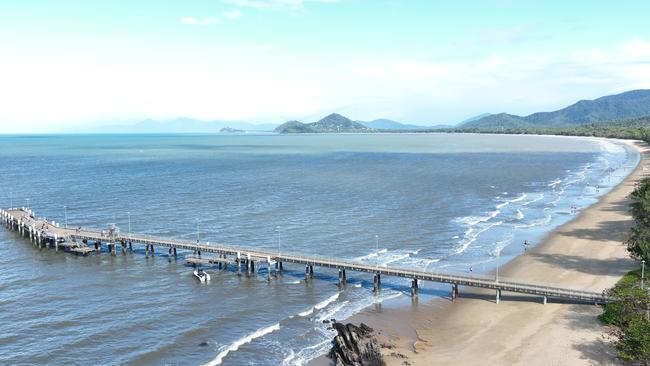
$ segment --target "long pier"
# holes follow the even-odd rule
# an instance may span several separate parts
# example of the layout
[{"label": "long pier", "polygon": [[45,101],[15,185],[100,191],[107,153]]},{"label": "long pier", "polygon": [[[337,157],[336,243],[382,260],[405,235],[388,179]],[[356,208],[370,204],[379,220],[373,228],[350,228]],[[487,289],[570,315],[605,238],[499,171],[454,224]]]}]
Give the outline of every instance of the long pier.
[{"label": "long pier", "polygon": [[41,218],[37,218],[32,211],[25,208],[15,208],[0,211],[0,218],[8,228],[18,231],[40,247],[54,247],[56,251],[63,250],[83,255],[101,251],[102,244],[106,244],[111,255],[116,255],[118,246],[122,254],[132,250],[134,245],[144,245],[146,255],[154,254],[156,247],[168,248],[169,254],[176,256],[178,249],[191,251],[200,257],[202,253],[214,253],[219,257],[189,258],[186,263],[197,265],[204,264],[225,265],[234,264],[239,274],[244,269],[247,274],[254,273],[256,264],[267,265],[269,279],[273,269],[277,272],[283,270],[283,263],[305,265],[305,279],[313,279],[314,267],[339,269],[339,285],[345,285],[348,271],[370,273],[374,274],[374,286],[377,291],[381,285],[381,278],[386,276],[407,278],[411,280],[411,293],[417,296],[420,281],[428,281],[452,285],[451,295],[452,301],[458,296],[460,286],[491,289],[496,291],[496,303],[499,303],[502,291],[539,296],[545,305],[549,298],[596,304],[603,304],[609,302],[611,298],[601,293],[530,283],[501,281],[495,277],[424,271],[400,268],[369,265],[350,261],[307,255],[274,252],[243,247],[235,247],[219,244],[211,244],[128,233],[124,235],[114,228],[99,230],[61,227],[60,223],[51,222]]}]

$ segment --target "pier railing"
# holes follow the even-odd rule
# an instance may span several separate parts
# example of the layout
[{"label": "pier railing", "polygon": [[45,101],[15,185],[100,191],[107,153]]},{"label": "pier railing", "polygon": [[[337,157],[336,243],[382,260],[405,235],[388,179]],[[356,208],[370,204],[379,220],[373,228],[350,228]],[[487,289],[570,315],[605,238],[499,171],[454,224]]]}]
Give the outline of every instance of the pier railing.
[{"label": "pier railing", "polygon": [[108,235],[101,231],[84,228],[62,228],[42,219],[35,218],[32,213],[24,209],[15,209],[7,211],[0,210],[0,214],[5,222],[12,227],[26,233],[33,239],[47,236],[47,239],[68,238],[77,241],[108,243],[114,248],[117,244],[122,246],[135,244],[146,245],[147,251],[155,246],[171,248],[170,250],[182,249],[200,253],[214,253],[224,257],[232,256],[234,261],[256,261],[266,262],[270,271],[271,263],[291,263],[305,265],[307,273],[313,274],[313,266],[339,270],[339,279],[345,281],[345,271],[363,272],[375,274],[375,287],[379,286],[381,276],[409,278],[412,282],[412,288],[417,292],[418,281],[428,281],[452,284],[452,300],[458,293],[458,286],[476,287],[496,290],[498,303],[501,291],[511,292],[542,296],[546,302],[547,297],[593,303],[605,303],[611,300],[608,296],[597,292],[574,289],[539,283],[523,283],[514,279],[476,274],[463,274],[435,271],[426,271],[361,263],[353,261],[315,255],[299,254],[292,254],[255,248],[230,246],[216,243],[210,244],[180,239],[172,239],[135,233]]}]

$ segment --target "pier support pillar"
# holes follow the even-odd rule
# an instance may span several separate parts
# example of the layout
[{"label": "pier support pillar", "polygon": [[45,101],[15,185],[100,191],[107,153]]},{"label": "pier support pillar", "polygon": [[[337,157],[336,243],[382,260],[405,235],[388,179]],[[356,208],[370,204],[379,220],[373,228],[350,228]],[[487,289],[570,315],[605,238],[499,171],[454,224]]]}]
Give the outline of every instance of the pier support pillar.
[{"label": "pier support pillar", "polygon": [[132,242],[130,241],[128,242],[128,246],[129,252],[133,253],[131,252],[133,252]]},{"label": "pier support pillar", "polygon": [[339,269],[338,274],[338,283],[339,287],[345,286],[344,285],[343,274],[343,270],[341,269]]},{"label": "pier support pillar", "polygon": [[310,279],[313,279],[314,274],[313,265],[309,265],[309,275]]},{"label": "pier support pillar", "polygon": [[177,250],[174,246],[173,251],[173,255],[176,259],[177,255]]},{"label": "pier support pillar", "polygon": [[547,296],[543,296],[543,304],[546,305],[547,303]]},{"label": "pier support pillar", "polygon": [[[155,249],[153,244],[151,244],[151,252],[153,258],[155,255]],[[200,254],[199,255],[200,257]]]},{"label": "pier support pillar", "polygon": [[496,291],[496,304],[499,304],[500,303],[501,291],[502,290],[498,289]]},{"label": "pier support pillar", "polygon": [[54,239],[55,251],[58,252],[58,239],[57,234],[54,234]]},{"label": "pier support pillar", "polygon": [[149,244],[145,244],[145,257],[148,258],[149,254]]},{"label": "pier support pillar", "polygon": [[416,279],[412,279],[411,284],[411,295],[413,296],[417,296],[418,294],[418,289],[419,291],[418,284],[418,280]]},{"label": "pier support pillar", "polygon": [[309,279],[309,265],[306,265],[305,272],[305,281],[307,282]]},{"label": "pier support pillar", "polygon": [[378,273],[377,272],[374,276],[374,291],[379,291],[381,288],[381,275]]},{"label": "pier support pillar", "polygon": [[271,262],[269,257],[267,260],[267,282],[270,282],[271,280],[271,269],[272,267]]},{"label": "pier support pillar", "polygon": [[255,275],[255,264],[254,260],[251,260],[250,263],[251,274]]},{"label": "pier support pillar", "polygon": [[279,264],[279,270],[282,274],[283,270],[283,262],[280,261]]},{"label": "pier support pillar", "polygon": [[122,255],[126,255],[126,243],[124,241],[120,241],[121,249],[121,251]]}]

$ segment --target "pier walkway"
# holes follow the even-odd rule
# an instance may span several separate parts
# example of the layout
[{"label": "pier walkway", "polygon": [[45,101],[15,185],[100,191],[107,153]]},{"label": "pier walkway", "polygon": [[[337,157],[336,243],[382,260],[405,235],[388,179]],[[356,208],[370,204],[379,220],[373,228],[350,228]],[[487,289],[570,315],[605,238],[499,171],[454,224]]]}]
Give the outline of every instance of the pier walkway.
[{"label": "pier walkway", "polygon": [[459,286],[492,289],[496,291],[496,302],[499,302],[502,291],[540,296],[544,304],[551,298],[596,304],[608,303],[610,298],[601,293],[544,285],[500,280],[490,276],[433,272],[365,264],[332,258],[269,251],[243,247],[235,247],[219,244],[211,244],[128,233],[124,234],[110,228],[106,230],[96,230],[61,227],[60,223],[50,222],[41,218],[36,218],[32,211],[23,208],[0,210],[1,221],[9,228],[18,231],[37,245],[60,249],[83,255],[101,251],[102,244],[106,244],[111,255],[116,255],[118,245],[122,254],[132,250],[133,245],[144,245],[146,255],[153,254],[157,247],[168,248],[169,254],[176,256],[179,249],[191,251],[200,257],[202,253],[217,253],[218,257],[188,258],[187,263],[195,265],[208,264],[227,265],[232,262],[240,273],[243,266],[246,273],[255,273],[255,264],[267,265],[269,278],[273,268],[276,272],[283,270],[283,263],[291,263],[305,266],[306,279],[313,278],[314,267],[339,269],[339,285],[346,285],[346,271],[373,273],[375,290],[380,289],[382,276],[401,277],[411,279],[411,291],[415,296],[418,291],[419,281],[430,281],[452,285],[451,295],[452,301],[458,296]]}]

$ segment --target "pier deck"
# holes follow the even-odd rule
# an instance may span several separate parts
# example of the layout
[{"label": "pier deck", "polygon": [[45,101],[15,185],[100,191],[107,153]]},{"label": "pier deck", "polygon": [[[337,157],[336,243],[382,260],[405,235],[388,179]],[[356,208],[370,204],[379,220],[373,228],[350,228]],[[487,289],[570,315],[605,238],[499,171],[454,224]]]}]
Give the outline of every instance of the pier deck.
[{"label": "pier deck", "polygon": [[74,243],[71,251],[85,254],[96,251],[96,247],[89,247],[87,243],[104,243],[109,245],[109,250],[113,255],[118,244],[124,254],[126,246],[130,249],[132,245],[145,245],[148,252],[156,247],[165,247],[176,253],[176,249],[188,250],[197,253],[215,253],[220,257],[186,259],[188,263],[202,264],[207,263],[237,263],[238,269],[240,263],[252,264],[253,269],[255,261],[266,263],[270,272],[272,263],[276,263],[276,267],[282,269],[282,263],[292,263],[306,266],[306,275],[313,276],[313,267],[325,267],[339,270],[339,282],[345,284],[346,271],[371,273],[375,275],[375,288],[380,286],[382,276],[401,277],[411,279],[413,293],[417,293],[418,280],[452,284],[452,300],[458,295],[458,286],[476,287],[496,290],[497,303],[502,291],[535,295],[542,297],[545,304],[547,298],[551,298],[590,303],[607,303],[612,299],[600,293],[539,284],[499,280],[489,276],[433,272],[391,267],[370,265],[344,260],[307,255],[274,252],[252,248],[230,246],[219,244],[211,244],[174,239],[162,238],[138,234],[119,234],[113,235],[100,230],[65,228],[34,216],[30,211],[22,209],[0,210],[3,222],[9,227],[22,233],[33,241],[48,240],[56,242],[61,238],[65,238],[66,244],[70,242]]}]

